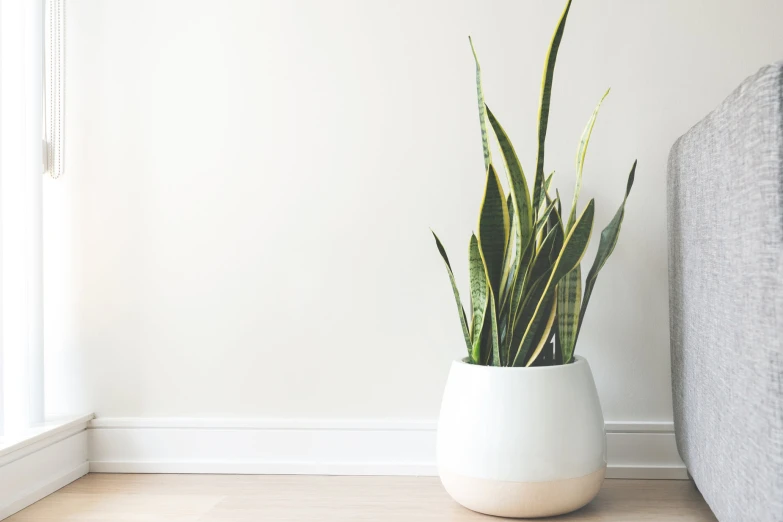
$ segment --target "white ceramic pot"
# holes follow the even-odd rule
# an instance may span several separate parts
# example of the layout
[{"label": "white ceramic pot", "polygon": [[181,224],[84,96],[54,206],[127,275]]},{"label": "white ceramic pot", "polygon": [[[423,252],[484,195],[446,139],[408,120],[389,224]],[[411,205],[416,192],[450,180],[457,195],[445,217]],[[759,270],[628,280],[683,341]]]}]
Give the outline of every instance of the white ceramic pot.
[{"label": "white ceramic pot", "polygon": [[437,455],[440,477],[447,492],[460,504],[472,510],[496,516],[531,518],[563,514],[584,506],[596,496],[604,479],[606,464],[606,438],[602,411],[590,368],[585,358],[578,357],[569,365],[525,368],[479,366],[456,360],[452,365],[442,402],[437,439]]}]

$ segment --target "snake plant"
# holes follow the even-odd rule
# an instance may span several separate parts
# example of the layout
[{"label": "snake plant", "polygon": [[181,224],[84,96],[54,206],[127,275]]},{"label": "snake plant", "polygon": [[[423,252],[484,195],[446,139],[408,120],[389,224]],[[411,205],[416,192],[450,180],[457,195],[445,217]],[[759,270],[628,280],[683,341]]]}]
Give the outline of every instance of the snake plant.
[{"label": "snake plant", "polygon": [[[604,94],[591,116],[582,134],[576,155],[574,196],[566,217],[562,213],[562,203],[556,189],[554,198],[550,191],[552,175],[546,176],[544,167],[545,145],[555,64],[571,4],[568,0],[554,33],[545,62],[538,117],[538,147],[532,193],[515,150],[501,124],[485,102],[481,80],[481,68],[471,39],[470,43],[476,66],[476,85],[486,181],[476,233],[471,236],[469,244],[470,316],[465,312],[446,251],[434,231],[436,244],[447,270],[456,303],[469,361],[474,364],[498,366],[521,366],[566,364],[573,361],[575,347],[598,274],[615,248],[624,216],[625,204],[634,180],[636,161],[630,171],[623,201],[613,218],[601,233],[597,253],[583,285],[581,263],[592,234],[595,205],[592,199],[579,212],[578,202],[587,147]],[[490,127],[498,143],[508,184],[507,197],[491,155]]]}]

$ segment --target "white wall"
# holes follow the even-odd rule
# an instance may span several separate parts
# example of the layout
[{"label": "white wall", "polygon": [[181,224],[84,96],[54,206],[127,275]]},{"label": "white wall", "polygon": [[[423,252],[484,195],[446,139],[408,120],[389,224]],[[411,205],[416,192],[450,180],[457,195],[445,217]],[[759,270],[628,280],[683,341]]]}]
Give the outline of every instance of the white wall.
[{"label": "white wall", "polygon": [[[510,132],[528,174],[534,170],[536,115],[541,66],[562,2],[537,1],[321,2],[75,0],[68,2],[66,172],[62,181],[47,183],[48,230],[47,289],[57,297],[47,310],[48,350],[77,353],[78,368],[50,367],[49,399],[92,406],[99,415],[378,418],[430,419],[436,417],[448,366],[464,349],[447,278],[427,227],[439,231],[465,288],[467,241],[475,222],[483,181],[472,59],[466,36],[472,34],[482,61],[487,101]],[[597,197],[596,225],[602,228],[618,206],[630,164],[638,157],[639,168],[619,246],[599,280],[577,350],[591,360],[607,420],[671,420],[667,301],[665,170],[670,144],[764,63],[783,58],[783,4],[777,0],[730,1],[700,0],[575,1],[557,66],[546,168],[558,170],[555,183],[567,201],[572,191],[574,154],[582,127],[606,86],[613,87],[596,127],[587,162],[583,201]],[[84,393],[74,390],[75,378],[84,379]]]}]

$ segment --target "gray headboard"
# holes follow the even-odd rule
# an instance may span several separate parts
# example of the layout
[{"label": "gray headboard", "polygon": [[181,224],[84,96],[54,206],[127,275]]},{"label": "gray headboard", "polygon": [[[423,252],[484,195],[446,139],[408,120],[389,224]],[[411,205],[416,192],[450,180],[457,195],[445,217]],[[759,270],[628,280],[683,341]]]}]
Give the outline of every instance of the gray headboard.
[{"label": "gray headboard", "polygon": [[679,451],[701,492],[720,521],[783,521],[783,62],[765,67],[742,83],[721,105],[678,140],[671,150],[668,169],[668,200],[671,349],[676,434]]}]

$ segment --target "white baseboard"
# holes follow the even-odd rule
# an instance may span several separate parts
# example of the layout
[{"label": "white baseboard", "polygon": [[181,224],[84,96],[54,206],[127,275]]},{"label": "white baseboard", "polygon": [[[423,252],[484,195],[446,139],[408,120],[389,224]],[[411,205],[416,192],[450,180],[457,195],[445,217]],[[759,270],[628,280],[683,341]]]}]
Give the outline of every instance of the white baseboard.
[{"label": "white baseboard", "polygon": [[0,448],[0,520],[10,516],[89,472],[87,421],[93,416],[86,416],[43,429],[31,437],[27,437],[16,443]]},{"label": "white baseboard", "polygon": [[[275,474],[376,475],[436,475],[435,454],[435,421],[321,421],[317,420],[145,418],[97,418],[88,425],[90,471],[113,473],[196,473]],[[608,422],[607,426],[608,476],[614,478],[686,479],[688,475],[677,453],[672,423]]]}]

